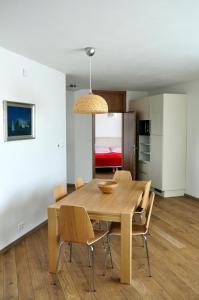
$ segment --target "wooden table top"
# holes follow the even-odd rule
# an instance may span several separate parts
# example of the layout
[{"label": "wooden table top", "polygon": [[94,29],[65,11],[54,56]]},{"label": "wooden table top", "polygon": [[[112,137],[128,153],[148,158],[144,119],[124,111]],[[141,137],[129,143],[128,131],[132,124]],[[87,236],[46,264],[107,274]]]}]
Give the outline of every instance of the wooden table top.
[{"label": "wooden table top", "polygon": [[146,183],[145,181],[130,181],[122,182],[118,183],[118,186],[112,194],[103,194],[99,189],[97,185],[99,182],[104,181],[101,179],[94,179],[81,188],[68,195],[61,200],[54,204],[49,206],[49,208],[54,208],[59,209],[61,205],[69,205],[82,206],[86,209],[89,214],[115,215],[119,215],[127,213],[131,213],[140,201],[145,187]]}]

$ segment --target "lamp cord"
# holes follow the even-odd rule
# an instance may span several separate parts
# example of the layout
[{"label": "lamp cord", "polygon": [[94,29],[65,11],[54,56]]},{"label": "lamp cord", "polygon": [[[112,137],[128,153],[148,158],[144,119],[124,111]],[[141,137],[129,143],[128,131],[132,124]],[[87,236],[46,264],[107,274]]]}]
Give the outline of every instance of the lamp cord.
[{"label": "lamp cord", "polygon": [[90,89],[89,93],[92,94],[92,88],[91,83],[92,85],[91,79],[92,73],[91,75],[92,70],[91,61],[91,56],[89,57],[90,61],[90,68],[89,72],[90,76]]}]

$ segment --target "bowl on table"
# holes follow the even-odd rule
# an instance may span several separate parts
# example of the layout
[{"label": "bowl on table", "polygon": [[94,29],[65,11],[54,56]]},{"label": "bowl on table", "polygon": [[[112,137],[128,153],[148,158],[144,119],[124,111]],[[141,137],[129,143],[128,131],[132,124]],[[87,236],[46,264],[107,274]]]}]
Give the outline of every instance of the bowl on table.
[{"label": "bowl on table", "polygon": [[110,194],[113,193],[116,188],[117,188],[118,184],[116,181],[104,181],[99,183],[98,182],[98,187],[102,192],[106,194]]}]

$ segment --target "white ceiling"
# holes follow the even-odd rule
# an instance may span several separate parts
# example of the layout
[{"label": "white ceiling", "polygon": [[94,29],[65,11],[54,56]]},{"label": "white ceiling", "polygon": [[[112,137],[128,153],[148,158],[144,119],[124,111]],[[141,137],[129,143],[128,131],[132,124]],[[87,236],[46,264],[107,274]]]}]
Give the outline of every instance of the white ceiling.
[{"label": "white ceiling", "polygon": [[88,58],[81,49],[87,46],[96,46],[96,54],[93,59],[93,88],[98,89],[120,89],[124,90],[149,89],[166,85],[173,83],[191,80],[199,77],[199,0],[193,0],[69,0],[0,0],[0,46],[4,47],[68,74],[67,84],[75,83],[80,87],[88,88]]}]

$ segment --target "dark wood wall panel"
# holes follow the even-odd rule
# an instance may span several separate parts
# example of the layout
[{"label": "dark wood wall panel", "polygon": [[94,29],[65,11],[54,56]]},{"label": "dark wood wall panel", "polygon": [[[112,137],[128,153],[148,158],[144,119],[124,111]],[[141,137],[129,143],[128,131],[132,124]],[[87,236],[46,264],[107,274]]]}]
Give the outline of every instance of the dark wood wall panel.
[{"label": "dark wood wall panel", "polygon": [[92,92],[94,93],[101,96],[107,101],[109,112],[125,112],[126,110],[126,92],[124,91],[108,91],[96,90]]}]

